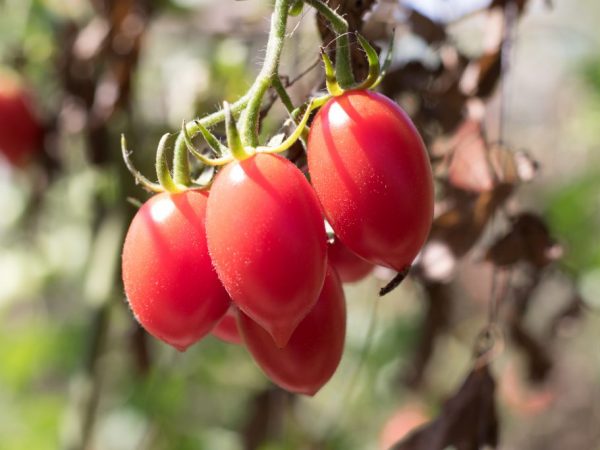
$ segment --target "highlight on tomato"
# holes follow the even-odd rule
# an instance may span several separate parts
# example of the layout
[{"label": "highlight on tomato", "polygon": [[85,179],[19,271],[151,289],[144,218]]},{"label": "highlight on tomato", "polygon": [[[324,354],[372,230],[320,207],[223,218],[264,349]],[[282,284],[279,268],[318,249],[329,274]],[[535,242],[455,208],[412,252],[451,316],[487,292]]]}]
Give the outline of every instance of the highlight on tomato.
[{"label": "highlight on tomato", "polygon": [[372,263],[382,265],[401,272],[409,267],[427,238],[432,222],[434,193],[431,167],[422,139],[407,114],[393,101],[378,93],[362,90],[351,90],[329,100],[318,112],[311,126],[307,143],[308,165],[312,184],[323,207],[324,213],[338,238],[353,252]]},{"label": "highlight on tomato", "polygon": [[137,320],[150,334],[182,351],[206,335],[225,314],[230,304],[230,299],[212,266],[207,247],[205,228],[205,216],[208,194],[195,191],[186,191],[177,194],[163,193],[153,196],[138,210],[127,232],[122,255],[122,274],[127,300]]},{"label": "highlight on tomato", "polygon": [[285,158],[274,154],[258,153],[248,158],[231,162],[220,171],[212,186],[207,208],[206,225],[208,245],[212,261],[220,279],[237,307],[267,331],[278,346],[283,348],[296,327],[315,305],[324,282],[327,260],[327,238],[320,207],[314,192],[300,170]]},{"label": "highlight on tomato", "polygon": [[41,148],[43,136],[43,127],[34,110],[31,94],[26,88],[22,80],[17,75],[1,70],[0,75],[0,152],[12,165],[19,166],[23,164],[36,152]]},{"label": "highlight on tomato", "polygon": [[259,366],[274,383],[289,391],[312,396],[316,394],[335,372],[341,359],[344,347],[346,327],[346,310],[344,294],[339,277],[333,269],[329,266],[321,293],[315,306],[300,323],[291,336],[286,346],[282,348],[277,347],[267,332],[243,313],[239,314],[238,322],[245,344]]},{"label": "highlight on tomato", "polygon": [[360,257],[354,253],[338,239],[334,239],[336,240],[328,245],[328,257],[331,264],[336,270],[342,282],[347,283],[351,283],[359,281],[367,276],[372,272],[374,265]]}]

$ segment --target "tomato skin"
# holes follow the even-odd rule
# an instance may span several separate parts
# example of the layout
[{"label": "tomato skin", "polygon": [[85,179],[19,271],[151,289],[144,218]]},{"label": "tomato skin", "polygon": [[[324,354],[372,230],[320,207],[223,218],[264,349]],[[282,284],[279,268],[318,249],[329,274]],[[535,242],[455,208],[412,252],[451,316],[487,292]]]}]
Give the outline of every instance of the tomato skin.
[{"label": "tomato skin", "polygon": [[41,148],[43,133],[43,128],[33,109],[30,95],[17,78],[5,75],[0,75],[0,151],[13,166],[22,166],[30,156]]},{"label": "tomato skin", "polygon": [[257,154],[248,159],[231,163],[218,174],[213,184],[208,202],[206,222],[208,245],[212,260],[220,279],[238,308],[267,330],[280,347],[284,346],[297,325],[316,303],[324,281],[327,255],[326,243],[327,239],[319,203],[304,175],[289,161],[277,155]]},{"label": "tomato skin", "polygon": [[416,129],[404,111],[390,99],[375,92],[355,90],[333,98],[319,110],[311,126],[307,147],[309,171],[312,183],[335,234],[351,250],[368,261],[401,271],[411,264],[428,236],[433,216],[433,182],[430,164],[424,145]]},{"label": "tomato skin", "polygon": [[316,305],[300,323],[293,333],[285,347],[278,348],[267,332],[243,313],[239,314],[238,322],[245,344],[259,366],[271,380],[281,387],[289,391],[311,396],[315,395],[336,371],[343,353],[346,329],[346,309],[344,295],[340,280],[336,272],[330,267],[327,272],[323,288]]},{"label": "tomato skin", "polygon": [[219,339],[228,343],[239,345],[243,343],[237,324],[237,309],[232,304],[223,317],[212,330],[211,333]]},{"label": "tomato skin", "polygon": [[358,281],[370,274],[374,266],[373,264],[363,259],[354,253],[337,238],[333,243],[328,245],[328,257],[331,264],[336,270],[342,282],[349,283]]},{"label": "tomato skin", "polygon": [[207,202],[207,193],[187,191],[177,194],[161,193],[149,199],[138,211],[132,221],[126,236],[122,257],[122,273],[125,291],[130,306],[137,320],[150,334],[182,351],[208,333],[225,314],[230,304],[229,296],[221,284],[212,266],[207,247],[204,222]]}]

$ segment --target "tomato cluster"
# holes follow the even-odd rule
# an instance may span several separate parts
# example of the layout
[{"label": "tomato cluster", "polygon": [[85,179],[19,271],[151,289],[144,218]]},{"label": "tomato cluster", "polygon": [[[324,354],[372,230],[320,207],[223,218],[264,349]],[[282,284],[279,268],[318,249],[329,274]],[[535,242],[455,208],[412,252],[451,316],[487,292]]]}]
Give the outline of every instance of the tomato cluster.
[{"label": "tomato cluster", "polygon": [[[133,220],[125,241],[122,260],[125,291],[133,313],[148,332],[182,351],[210,332],[225,341],[244,344],[266,375],[284,389],[313,396],[335,372],[343,351],[346,326],[346,307],[341,283],[357,281],[367,275],[376,263],[401,271],[409,266],[427,237],[432,217],[433,189],[430,165],[422,142],[410,119],[395,103],[380,94],[354,89],[331,99],[319,110],[310,128],[307,145],[310,183],[302,172],[288,160],[275,154],[257,152],[227,164],[216,176],[209,192],[189,191],[157,194],[142,206]],[[334,243],[328,244],[324,218],[330,223],[336,236]]]}]

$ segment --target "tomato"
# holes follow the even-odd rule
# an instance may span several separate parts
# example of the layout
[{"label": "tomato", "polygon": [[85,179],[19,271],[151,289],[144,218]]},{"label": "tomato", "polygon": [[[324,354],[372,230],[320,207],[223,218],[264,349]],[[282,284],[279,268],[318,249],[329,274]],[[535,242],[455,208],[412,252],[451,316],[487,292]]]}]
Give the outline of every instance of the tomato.
[{"label": "tomato", "polygon": [[329,244],[328,249],[328,257],[330,262],[335,269],[343,282],[349,283],[361,280],[367,276],[372,270],[374,266],[373,264],[363,259],[351,251],[338,239],[336,239],[333,244]]},{"label": "tomato", "polygon": [[422,140],[406,113],[395,103],[383,95],[371,91],[354,90],[330,99],[318,112],[311,126],[307,146],[309,172],[312,183],[334,232],[350,250],[370,262],[402,271],[410,265],[427,238],[431,226],[433,211],[433,183],[430,163]]},{"label": "tomato", "polygon": [[340,362],[344,347],[346,324],[346,311],[344,295],[339,278],[334,270],[329,267],[318,301],[314,307],[296,328],[285,347],[279,349],[265,330],[245,315],[240,313],[238,323],[245,343],[257,363],[269,378],[278,385],[286,390],[312,396],[316,394],[335,372]]},{"label": "tomato", "polygon": [[211,333],[218,338],[226,342],[233,344],[242,344],[242,339],[239,333],[237,322],[237,310],[234,306],[230,306],[225,315],[212,330]]},{"label": "tomato", "polygon": [[126,236],[122,257],[122,272],[125,291],[130,306],[136,318],[149,333],[182,351],[208,333],[225,314],[230,304],[229,296],[221,284],[212,266],[208,251],[204,223],[208,194],[192,191],[176,194],[161,193],[149,199],[138,211],[132,221]]},{"label": "tomato", "polygon": [[0,78],[0,151],[12,165],[21,165],[35,152],[41,148],[43,133],[43,127],[33,111],[30,95],[17,78],[2,74]]},{"label": "tomato", "polygon": [[323,284],[326,268],[326,233],[318,200],[303,174],[292,163],[278,155],[259,153],[245,160],[230,163],[218,174],[212,186],[207,208],[206,227],[209,251],[218,275],[237,307],[268,331],[280,347],[284,346],[297,325],[316,303]]}]

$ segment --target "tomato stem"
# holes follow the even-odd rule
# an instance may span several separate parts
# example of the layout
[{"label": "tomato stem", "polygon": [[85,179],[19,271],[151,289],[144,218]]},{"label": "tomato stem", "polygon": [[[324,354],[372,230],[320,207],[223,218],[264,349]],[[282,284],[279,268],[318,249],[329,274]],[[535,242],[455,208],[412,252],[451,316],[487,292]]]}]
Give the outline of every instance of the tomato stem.
[{"label": "tomato stem", "polygon": [[354,76],[352,70],[350,48],[350,44],[348,32],[349,28],[348,23],[343,17],[321,0],[306,0],[304,1],[318,11],[331,25],[337,35],[336,44],[336,75],[339,83],[342,88],[350,88],[355,82]]},{"label": "tomato stem", "polygon": [[173,161],[173,176],[174,182],[178,185],[185,186],[189,186],[191,183],[190,168],[188,156],[188,152],[174,152]]},{"label": "tomato stem", "polygon": [[[279,97],[293,121],[298,124],[297,116],[293,115],[295,109],[291,99],[284,86],[279,76],[278,75],[273,78],[272,84]],[[308,136],[308,126],[303,127],[299,140],[300,139],[305,149]]]},{"label": "tomato stem", "polygon": [[[207,129],[224,121],[225,119],[225,113],[222,109],[199,119],[186,123],[186,130],[190,139],[199,133],[203,133],[206,140],[206,134],[205,136],[201,128]],[[238,114],[247,106],[249,97],[248,93],[229,106],[234,115]],[[186,153],[188,150],[183,133],[179,133],[174,146],[175,159],[179,153]]]},{"label": "tomato stem", "polygon": [[235,159],[241,161],[251,157],[254,153],[251,147],[246,148],[244,146],[234,118],[228,103],[224,101],[225,120],[227,141],[230,151]]},{"label": "tomato stem", "polygon": [[180,192],[183,190],[174,181],[170,173],[165,153],[166,151],[168,140],[171,134],[167,133],[161,137],[158,146],[156,156],[156,172],[160,184],[167,192],[174,193]]},{"label": "tomato stem", "polygon": [[393,30],[389,41],[388,46],[387,52],[383,63],[381,66],[379,75],[375,81],[369,88],[373,89],[379,85],[387,73],[391,64],[393,57],[394,40],[395,36],[395,30]]},{"label": "tomato stem", "polygon": [[276,0],[274,10],[271,17],[271,26],[267,45],[265,61],[256,79],[248,92],[248,104],[242,113],[240,120],[241,139],[244,145],[254,147],[258,146],[258,130],[260,115],[260,107],[264,96],[271,84],[274,75],[278,73],[280,57],[284,42],[288,14],[289,6],[289,0]]},{"label": "tomato stem", "polygon": [[159,193],[164,191],[162,186],[149,180],[137,170],[130,159],[131,151],[127,149],[127,141],[123,133],[121,136],[121,144],[122,156],[126,166],[129,171],[133,176],[135,180],[136,184],[140,184],[143,188],[151,192]]},{"label": "tomato stem", "polygon": [[[232,161],[233,158],[229,155],[219,158],[213,159],[206,156],[196,149],[188,132],[185,121],[184,121],[182,126],[181,135],[182,135],[186,146],[189,152],[199,160],[199,161],[208,166],[220,166]],[[199,125],[202,134],[213,151],[218,154],[223,154],[229,152],[226,146],[225,146],[218,141],[214,135],[201,125]]]},{"label": "tomato stem", "polygon": [[288,149],[301,137],[313,109],[313,104],[311,100],[307,106],[304,114],[302,118],[294,132],[286,139],[279,145],[275,147],[259,147],[255,150],[258,152],[267,153],[279,153],[284,151]]},{"label": "tomato stem", "polygon": [[368,89],[372,87],[378,79],[380,75],[381,69],[380,70],[379,56],[368,40],[358,33],[356,33],[357,38],[361,46],[365,52],[367,57],[368,63],[368,74],[366,78],[356,86],[356,89]]},{"label": "tomato stem", "polygon": [[331,60],[325,51],[321,48],[321,56],[324,64],[326,79],[326,84],[327,90],[331,95],[336,96],[343,95],[344,91],[339,84],[336,78],[336,74],[332,64]]}]

